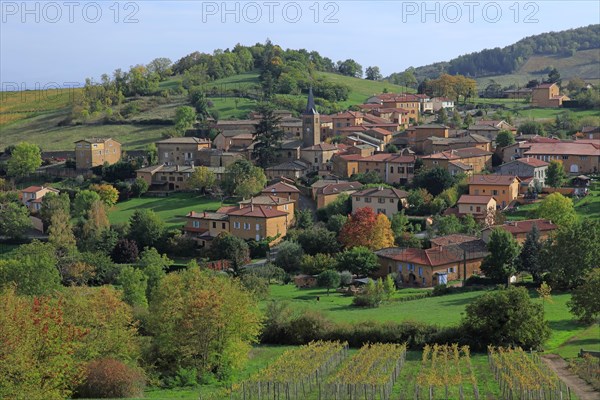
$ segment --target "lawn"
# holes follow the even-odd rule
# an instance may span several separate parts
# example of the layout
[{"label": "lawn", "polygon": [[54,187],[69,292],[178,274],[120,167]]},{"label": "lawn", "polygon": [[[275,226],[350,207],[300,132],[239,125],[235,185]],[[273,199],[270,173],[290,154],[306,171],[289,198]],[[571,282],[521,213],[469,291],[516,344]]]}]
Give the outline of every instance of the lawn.
[{"label": "lawn", "polygon": [[[350,323],[370,320],[379,322],[390,321],[400,322],[407,320],[413,320],[443,326],[455,325],[460,321],[466,305],[482,294],[484,291],[479,291],[424,298],[420,299],[401,302],[392,300],[423,291],[423,289],[401,289],[390,302],[374,309],[352,307],[352,298],[336,293],[327,294],[324,289],[299,289],[292,285],[272,285],[270,299],[262,303],[263,307],[270,300],[288,301],[294,309],[310,309],[320,311],[333,321]],[[547,352],[555,352],[561,346],[575,336],[582,334],[588,328],[577,323],[569,311],[567,303],[570,298],[570,294],[557,294],[552,296],[552,302],[544,302],[545,314],[552,330],[551,336],[545,346]],[[600,337],[589,345],[600,348]],[[535,302],[542,302],[533,290],[531,294]]]},{"label": "lawn", "polygon": [[155,211],[169,228],[181,228],[185,223],[185,216],[191,211],[212,211],[216,210],[222,205],[220,201],[207,197],[184,193],[179,193],[164,197],[145,197],[133,199],[118,203],[109,213],[109,219],[111,223],[126,223],[136,209],[149,209]]}]

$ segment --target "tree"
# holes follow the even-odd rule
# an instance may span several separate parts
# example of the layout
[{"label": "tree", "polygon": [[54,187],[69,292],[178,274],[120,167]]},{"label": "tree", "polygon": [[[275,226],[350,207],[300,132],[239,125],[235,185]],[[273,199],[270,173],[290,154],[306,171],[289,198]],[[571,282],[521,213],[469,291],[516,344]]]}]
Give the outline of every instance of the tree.
[{"label": "tree", "polygon": [[363,74],[362,66],[352,59],[348,59],[344,61],[337,61],[337,69],[340,74],[357,78],[361,78]]},{"label": "tree", "polygon": [[255,298],[252,294],[243,289],[239,281],[201,271],[197,268],[168,274],[161,282],[154,298],[150,303],[149,322],[148,326],[156,344],[158,368],[174,373],[178,368],[197,369],[198,377],[211,372],[219,379],[223,379],[238,371],[246,360],[252,344],[257,342],[261,329],[262,317]]},{"label": "tree", "polygon": [[527,121],[519,125],[517,132],[523,135],[533,135],[546,136],[546,132],[542,124],[536,121]]},{"label": "tree", "polygon": [[64,306],[64,316],[65,320],[88,334],[82,340],[82,345],[75,353],[78,360],[87,361],[105,357],[111,357],[129,363],[135,363],[141,355],[138,343],[138,331],[132,308],[122,300],[122,293],[113,287],[107,286],[96,288],[82,286],[84,287],[70,287],[61,293],[58,299]]},{"label": "tree", "polygon": [[330,289],[334,289],[340,286],[340,273],[336,271],[332,270],[326,270],[322,272],[317,276],[317,284],[321,287],[327,288],[327,295],[329,295]]},{"label": "tree", "polygon": [[396,291],[396,286],[391,274],[388,274],[383,281],[383,290],[385,294],[387,300],[389,301],[393,295]]},{"label": "tree", "polygon": [[449,173],[447,169],[440,167],[435,167],[430,169],[420,169],[418,173],[416,173],[413,182],[413,186],[416,188],[425,188],[431,195],[436,196],[452,186],[454,183],[454,177]]},{"label": "tree", "polygon": [[85,217],[88,213],[93,203],[102,200],[100,196],[97,192],[90,190],[83,190],[78,192],[74,200],[74,205],[73,209],[75,217]]},{"label": "tree", "polygon": [[463,120],[463,122],[464,126],[468,128],[469,127],[474,124],[473,116],[468,112],[467,112]]},{"label": "tree", "polygon": [[377,256],[368,248],[360,246],[357,246],[338,254],[337,258],[338,270],[347,270],[354,274],[362,276],[366,276],[370,275],[379,269],[380,267]]},{"label": "tree", "polygon": [[547,219],[560,226],[570,225],[577,221],[577,215],[574,208],[572,199],[565,197],[560,193],[556,192],[547,196],[540,204],[537,210],[537,214],[539,218]]},{"label": "tree", "polygon": [[337,215],[332,215],[328,220],[326,224],[327,229],[333,232],[337,236],[345,223],[347,222],[348,217],[345,215],[335,214]]},{"label": "tree", "polygon": [[248,198],[262,190],[266,184],[267,180],[263,169],[255,166],[245,159],[243,160],[238,160],[226,167],[225,174],[222,180],[221,185],[226,194],[231,195],[239,196],[243,198]]},{"label": "tree", "polygon": [[548,78],[544,81],[547,83],[556,83],[559,85],[561,84],[562,80],[561,81],[561,76],[557,69],[556,68],[552,68],[548,74]]},{"label": "tree", "polygon": [[157,74],[161,82],[167,78],[165,77],[172,75],[172,69],[171,71],[172,61],[168,58],[161,57],[153,60],[147,65],[147,69],[150,74]]},{"label": "tree", "polygon": [[301,269],[304,274],[313,275],[318,275],[324,271],[334,269],[336,266],[336,259],[328,254],[318,253],[313,256],[306,254],[302,256],[301,263]]},{"label": "tree", "polygon": [[25,295],[39,295],[48,294],[60,288],[60,276],[57,267],[57,258],[53,246],[49,244],[36,241],[29,244],[22,245],[11,254],[11,258],[4,260],[0,260],[0,288],[5,287],[10,284],[15,284],[17,293]]},{"label": "tree", "polygon": [[500,228],[496,228],[492,232],[486,249],[491,253],[485,257],[481,265],[481,270],[490,278],[507,283],[510,277],[516,273],[516,264],[519,253],[519,246],[510,232]]},{"label": "tree", "polygon": [[309,209],[304,209],[302,210],[297,210],[296,215],[296,227],[299,229],[310,229],[313,225],[314,224],[313,217],[313,212]]},{"label": "tree", "polygon": [[115,263],[122,264],[133,263],[137,261],[139,252],[138,247],[135,241],[127,239],[119,239],[116,243],[111,253],[111,258]]},{"label": "tree", "polygon": [[53,245],[57,252],[57,254],[64,255],[73,251],[76,247],[76,241],[70,220],[70,216],[63,211],[65,210],[57,210],[52,216],[49,229],[48,230],[48,242]]},{"label": "tree", "polygon": [[196,112],[193,107],[186,106],[182,106],[178,108],[177,107],[174,123],[176,131],[180,134],[184,134],[187,129],[191,128],[196,121]]},{"label": "tree", "polygon": [[567,176],[564,170],[563,163],[559,160],[551,160],[548,167],[546,174],[545,183],[549,186],[555,188],[561,187],[566,180],[567,180]]},{"label": "tree", "polygon": [[383,214],[378,214],[376,218],[375,224],[372,229],[371,234],[371,245],[374,250],[383,248],[392,247],[394,244],[394,233],[391,228],[391,222],[387,216]]},{"label": "tree", "polygon": [[397,213],[392,216],[391,224],[391,228],[393,232],[395,237],[399,236],[410,229],[411,226],[408,218],[405,214],[404,210],[400,211],[402,212]]},{"label": "tree", "polygon": [[12,149],[10,158],[7,162],[7,175],[18,179],[22,178],[32,173],[41,166],[42,162],[40,149],[37,145],[25,142],[21,142]]},{"label": "tree", "polygon": [[294,273],[300,270],[302,257],[304,254],[302,247],[298,243],[291,241],[283,241],[277,248],[277,254],[275,260],[275,264],[284,270],[289,273]]},{"label": "tree", "polygon": [[429,214],[431,202],[433,201],[433,196],[424,188],[414,190],[410,190],[408,195],[407,200],[409,207],[406,211],[410,214],[415,214],[422,215]]},{"label": "tree", "polygon": [[116,204],[119,198],[119,194],[118,190],[113,187],[112,185],[108,184],[102,184],[98,185],[91,185],[89,189],[99,194],[100,198],[109,209]]},{"label": "tree", "polygon": [[370,66],[366,68],[366,75],[365,79],[369,80],[378,81],[382,79],[383,77],[378,66]]},{"label": "tree", "polygon": [[442,236],[462,232],[463,228],[461,221],[454,215],[450,215],[446,216],[435,216],[435,225],[437,232],[437,234]]},{"label": "tree", "polygon": [[216,183],[216,176],[214,172],[207,167],[203,166],[195,168],[193,173],[191,174],[186,183],[187,187],[194,190],[199,190],[203,193],[215,187]]},{"label": "tree", "polygon": [[124,266],[121,270],[117,278],[117,282],[121,287],[123,291],[123,300],[131,306],[140,306],[144,307],[148,304],[146,295],[148,279],[146,275],[140,270],[131,266]]},{"label": "tree", "polygon": [[165,229],[164,223],[154,211],[146,209],[139,209],[134,212],[129,221],[129,239],[134,240],[137,244],[138,248],[153,247],[160,241],[163,236]]},{"label": "tree", "polygon": [[146,148],[147,160],[148,165],[153,165],[157,164],[158,160],[158,151],[156,146],[157,145],[153,143],[149,143]]},{"label": "tree", "polygon": [[543,274],[546,269],[542,266],[540,256],[541,258],[542,244],[540,240],[539,230],[536,225],[533,225],[532,229],[527,235],[519,256],[519,266],[521,270],[531,273],[534,282],[540,282]]},{"label": "tree", "polygon": [[496,138],[496,146],[501,148],[504,147],[508,146],[515,143],[515,140],[514,135],[511,131],[505,130],[501,130],[498,134]]},{"label": "tree", "polygon": [[81,346],[81,339],[85,336],[85,332],[67,321],[63,316],[64,311],[61,303],[48,297],[32,297],[18,296],[13,287],[0,292],[0,337],[2,341],[0,348],[0,397],[10,399],[62,399],[70,397],[75,386],[81,381],[80,363],[73,353]]},{"label": "tree", "polygon": [[254,125],[255,131],[255,136],[254,155],[256,158],[257,165],[263,168],[269,167],[275,163],[277,159],[277,151],[280,146],[284,136],[284,131],[280,126],[281,118],[276,115],[274,105],[267,103],[263,103],[258,106],[258,112],[260,116],[258,123]]},{"label": "tree", "polygon": [[541,305],[533,302],[525,288],[512,286],[505,289],[485,293],[466,306],[466,315],[462,323],[470,339],[476,343],[483,350],[487,345],[502,346],[517,346],[527,349],[538,349],[550,335],[550,330],[548,324],[544,319]]},{"label": "tree", "polygon": [[437,115],[436,122],[440,124],[447,125],[448,123],[448,116],[446,111],[443,107],[438,111]]},{"label": "tree", "polygon": [[32,228],[32,223],[29,216],[29,209],[20,203],[8,202],[6,203],[0,203],[0,236],[5,236],[12,239],[18,239],[23,238],[28,229]]},{"label": "tree", "polygon": [[42,199],[40,211],[40,217],[47,228],[50,224],[50,220],[54,212],[59,209],[63,210],[65,213],[70,214],[70,199],[68,194],[64,192],[59,195],[52,192],[48,192]]},{"label": "tree", "polygon": [[213,241],[211,248],[212,257],[217,260],[225,259],[230,261],[234,275],[238,275],[241,267],[250,260],[250,251],[247,243],[242,239],[225,232],[221,232]]},{"label": "tree", "polygon": [[113,358],[101,358],[103,359],[93,360],[85,365],[84,380],[83,384],[79,385],[76,390],[78,397],[85,398],[130,398],[143,396],[145,381],[145,377],[139,368],[133,367]]},{"label": "tree", "polygon": [[544,243],[541,264],[548,268],[550,273],[548,277],[553,287],[559,289],[568,289],[576,287],[584,283],[586,274],[597,266],[600,255],[600,221],[587,219],[560,228],[554,237]]},{"label": "tree", "polygon": [[301,231],[297,238],[298,243],[299,243],[306,254],[315,255],[319,253],[330,254],[337,253],[340,249],[340,245],[336,238],[336,234],[322,227],[315,227]]},{"label": "tree", "polygon": [[131,192],[132,196],[136,197],[140,197],[147,192],[149,188],[149,184],[142,178],[136,178],[134,182],[131,186]]},{"label": "tree", "polygon": [[147,286],[146,295],[147,299],[151,300],[154,292],[158,286],[161,280],[165,275],[167,269],[174,263],[166,255],[162,255],[154,248],[145,248],[141,254],[138,264],[139,268],[147,278]]},{"label": "tree", "polygon": [[573,290],[571,299],[567,304],[572,314],[573,314],[583,323],[589,324],[600,318],[600,289],[600,269],[596,268],[588,272],[582,284],[578,286]]},{"label": "tree", "polygon": [[357,210],[350,216],[342,228],[339,235],[339,240],[345,247],[350,248],[356,246],[364,246],[372,250],[393,246],[394,237],[390,222],[384,214],[382,219],[374,213],[371,208],[365,207]]}]

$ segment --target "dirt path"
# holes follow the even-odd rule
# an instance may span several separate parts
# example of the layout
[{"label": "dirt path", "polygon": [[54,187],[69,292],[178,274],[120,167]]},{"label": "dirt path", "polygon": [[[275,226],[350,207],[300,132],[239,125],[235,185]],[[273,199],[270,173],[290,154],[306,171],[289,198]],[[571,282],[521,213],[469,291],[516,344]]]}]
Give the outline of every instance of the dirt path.
[{"label": "dirt path", "polygon": [[577,395],[580,400],[600,400],[600,393],[594,391],[593,387],[579,377],[568,369],[568,364],[562,357],[552,354],[542,356],[542,358],[548,365],[559,377],[564,383],[568,385],[573,392]]}]

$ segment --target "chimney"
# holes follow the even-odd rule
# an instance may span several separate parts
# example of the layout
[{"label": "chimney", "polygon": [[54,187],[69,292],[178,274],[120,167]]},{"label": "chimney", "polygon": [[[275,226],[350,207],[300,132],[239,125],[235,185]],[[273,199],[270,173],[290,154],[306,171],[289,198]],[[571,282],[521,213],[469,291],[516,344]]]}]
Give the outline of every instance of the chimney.
[{"label": "chimney", "polygon": [[383,190],[383,186],[379,186],[378,189],[378,191],[382,191]]}]

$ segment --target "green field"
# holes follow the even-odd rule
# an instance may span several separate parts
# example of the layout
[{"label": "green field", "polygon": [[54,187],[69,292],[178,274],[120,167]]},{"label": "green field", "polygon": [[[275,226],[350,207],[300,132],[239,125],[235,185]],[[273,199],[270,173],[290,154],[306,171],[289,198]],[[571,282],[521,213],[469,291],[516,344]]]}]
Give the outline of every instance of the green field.
[{"label": "green field", "polygon": [[[588,195],[573,202],[575,210],[581,219],[600,219],[600,189],[590,190]],[[521,220],[537,218],[536,212],[540,202],[536,202],[519,206],[518,210],[505,213],[508,220]]]},{"label": "green field", "polygon": [[179,193],[164,197],[145,197],[127,200],[119,203],[110,210],[109,215],[109,219],[111,223],[126,223],[134,212],[138,209],[150,209],[157,213],[169,228],[181,228],[185,223],[185,216],[191,211],[213,211],[218,209],[222,205],[220,201],[202,196],[184,193]]}]

